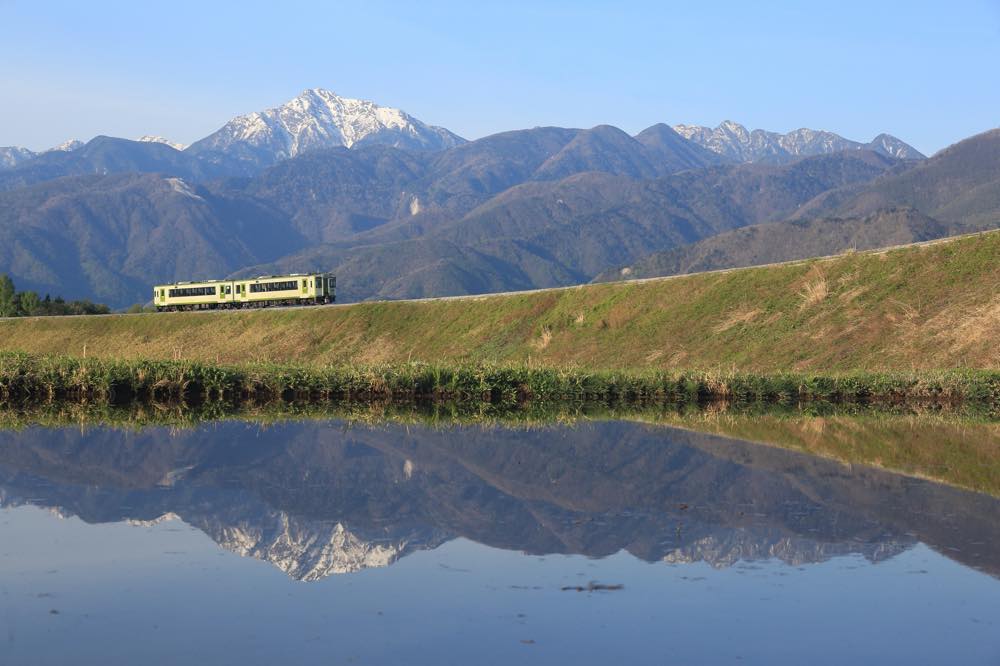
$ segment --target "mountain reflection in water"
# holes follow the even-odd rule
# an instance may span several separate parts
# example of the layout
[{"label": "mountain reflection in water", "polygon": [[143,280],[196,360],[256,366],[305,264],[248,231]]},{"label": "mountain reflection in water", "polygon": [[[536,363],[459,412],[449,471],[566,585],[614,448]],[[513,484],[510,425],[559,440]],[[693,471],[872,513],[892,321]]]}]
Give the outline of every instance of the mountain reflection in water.
[{"label": "mountain reflection in water", "polygon": [[1000,575],[1000,501],[992,497],[866,467],[851,466],[790,451],[674,428],[619,422],[602,422],[529,429],[464,426],[437,429],[399,425],[371,426],[315,420],[267,426],[230,422],[179,430],[157,427],[139,430],[42,428],[0,433],[0,506],[37,505],[93,523],[132,521],[143,523],[176,516],[206,533],[228,551],[268,561],[296,579],[307,580],[388,565],[414,551],[434,548],[459,536],[497,548],[540,554],[562,553],[604,558],[623,549],[646,561],[705,562],[718,569],[742,561],[776,558],[792,566],[820,562],[839,555],[858,554],[876,563],[921,542],[954,560],[994,576]]}]

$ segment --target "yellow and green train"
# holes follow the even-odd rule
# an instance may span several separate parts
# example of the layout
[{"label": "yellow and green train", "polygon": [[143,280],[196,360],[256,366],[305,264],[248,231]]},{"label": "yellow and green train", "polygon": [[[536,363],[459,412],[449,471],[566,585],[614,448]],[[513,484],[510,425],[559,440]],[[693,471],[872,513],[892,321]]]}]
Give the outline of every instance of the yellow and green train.
[{"label": "yellow and green train", "polygon": [[153,302],[158,311],[169,311],[211,309],[221,309],[323,304],[335,302],[336,278],[328,273],[310,273],[275,276],[266,276],[250,279],[226,280],[212,280],[200,282],[182,282],[154,286]]}]

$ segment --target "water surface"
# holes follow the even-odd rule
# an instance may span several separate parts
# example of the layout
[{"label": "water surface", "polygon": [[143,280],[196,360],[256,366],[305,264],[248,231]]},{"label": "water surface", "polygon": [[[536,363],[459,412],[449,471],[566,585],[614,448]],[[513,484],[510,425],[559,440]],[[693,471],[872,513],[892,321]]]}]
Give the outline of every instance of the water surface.
[{"label": "water surface", "polygon": [[262,426],[239,422],[210,423],[191,428],[40,428],[0,432],[0,664],[347,663],[435,664],[508,663],[844,664],[1000,664],[1000,501],[986,494],[869,467],[684,429],[622,422],[589,422],[546,427],[362,425],[327,419]]}]

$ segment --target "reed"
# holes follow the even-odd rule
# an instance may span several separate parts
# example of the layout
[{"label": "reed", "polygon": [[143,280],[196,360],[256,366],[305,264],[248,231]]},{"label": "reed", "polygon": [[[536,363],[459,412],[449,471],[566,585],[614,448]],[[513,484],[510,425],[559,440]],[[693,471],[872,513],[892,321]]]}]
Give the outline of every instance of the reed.
[{"label": "reed", "polygon": [[449,365],[418,363],[360,366],[316,366],[258,363],[235,365],[211,364],[193,361],[115,360],[0,352],[0,402],[70,400],[120,404],[136,401],[184,401],[189,403],[288,400],[323,402],[434,401],[478,402],[499,405],[554,401],[586,401],[616,404],[678,403],[720,400],[745,403],[766,402],[898,403],[924,401],[978,404],[996,412],[1000,403],[1000,370],[962,370],[935,372],[818,374],[729,372],[607,371],[491,364]]}]

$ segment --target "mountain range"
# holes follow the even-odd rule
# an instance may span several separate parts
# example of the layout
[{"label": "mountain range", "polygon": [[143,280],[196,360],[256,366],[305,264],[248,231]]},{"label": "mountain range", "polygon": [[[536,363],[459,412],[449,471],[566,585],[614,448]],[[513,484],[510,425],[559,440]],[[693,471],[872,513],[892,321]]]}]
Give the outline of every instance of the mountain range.
[{"label": "mountain range", "polygon": [[[327,90],[317,88],[307,90],[280,106],[235,117],[214,133],[187,146],[157,135],[144,135],[137,142],[162,144],[211,161],[247,161],[260,168],[311,150],[341,146],[348,147],[381,144],[411,150],[443,150],[465,143],[464,139],[444,128],[428,125],[399,109],[382,106],[370,101],[343,97]],[[635,136],[642,143],[648,145],[671,143],[675,153],[693,153],[690,164],[696,167],[706,159],[705,150],[714,153],[719,161],[786,163],[800,157],[852,150],[871,150],[899,159],[923,159],[922,153],[895,137],[882,133],[867,144],[846,139],[834,133],[804,128],[783,134],[756,129],[751,131],[732,121],[725,121],[714,129],[702,126],[679,124],[670,129],[665,125],[656,125]],[[77,140],[71,140],[40,154],[21,147],[0,147],[0,170],[12,169],[40,155],[54,151],[69,152],[85,145]],[[677,135],[688,141],[678,141]]]},{"label": "mountain range", "polygon": [[730,160],[738,162],[761,162],[778,164],[787,163],[802,157],[852,150],[869,150],[902,160],[925,159],[924,155],[898,138],[882,133],[866,144],[846,139],[834,133],[803,128],[783,134],[758,129],[750,130],[738,123],[726,120],[714,128],[682,124],[672,127],[678,134]]},{"label": "mountain range", "polygon": [[[135,141],[101,136],[78,148],[32,155],[0,173],[0,273],[10,273],[20,288],[104,301],[118,307],[148,300],[149,285],[157,282],[320,269],[337,272],[341,300],[448,295],[567,285],[649,272],[637,263],[653,256],[713,239],[729,248],[713,255],[735,264],[758,261],[741,250],[742,236],[730,233],[754,225],[796,223],[761,236],[790,247],[807,226],[815,238],[780,256],[889,243],[903,237],[926,238],[996,226],[999,159],[991,132],[975,137],[928,159],[887,134],[865,145],[829,133],[801,130],[782,136],[725,123],[714,129],[657,124],[633,136],[607,124],[588,129],[545,127],[505,132],[470,141],[397,110],[309,89],[283,106],[235,118],[211,135],[183,149],[158,136]],[[688,264],[679,259],[661,263],[652,273]]]},{"label": "mountain range", "polygon": [[603,272],[596,279],[600,281],[641,278],[793,260],[834,254],[849,250],[863,250],[935,239],[951,235],[988,230],[1000,227],[1000,130],[992,130],[949,147],[910,169],[865,183],[831,189],[796,210],[786,221],[750,226],[647,256],[635,263]]}]

